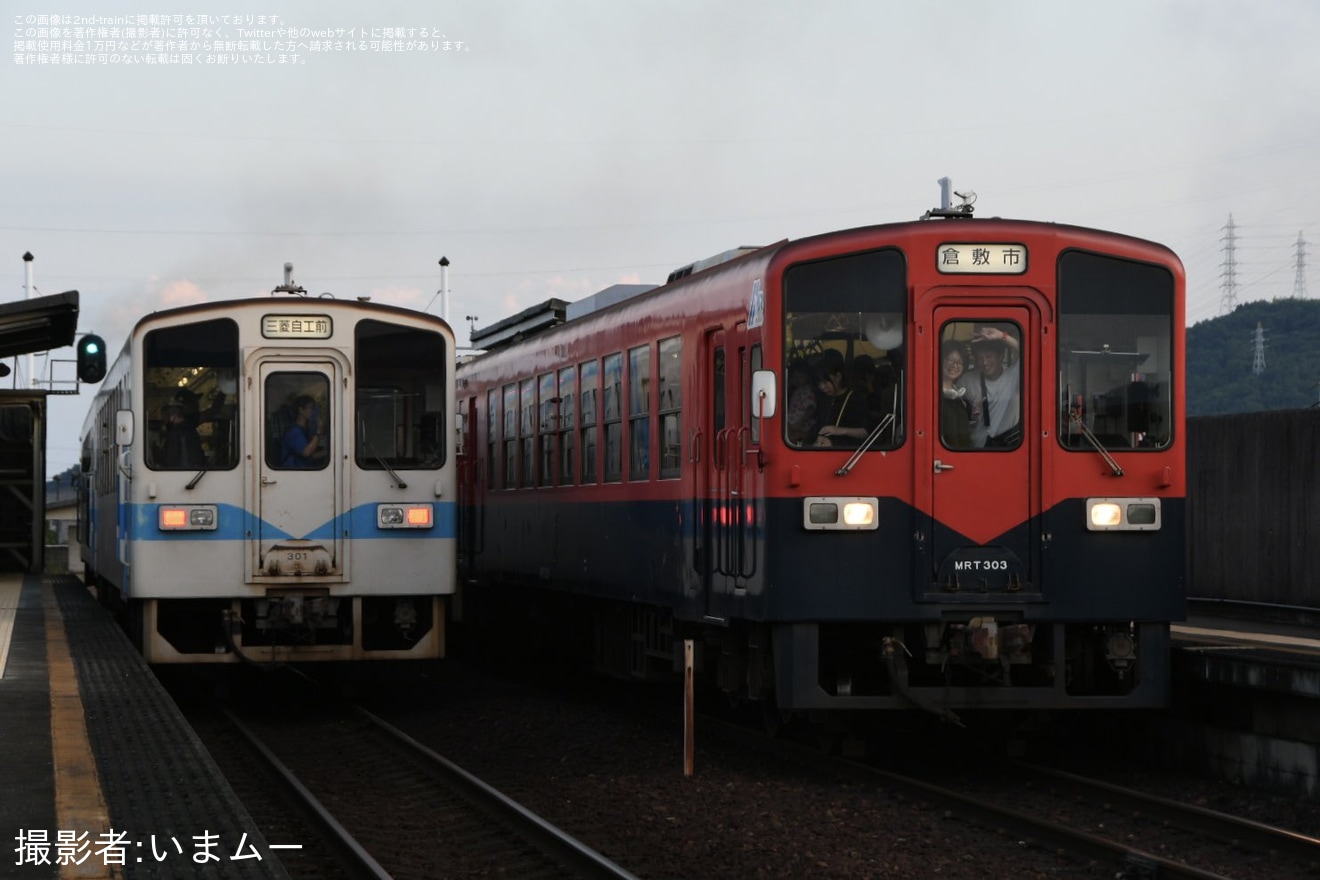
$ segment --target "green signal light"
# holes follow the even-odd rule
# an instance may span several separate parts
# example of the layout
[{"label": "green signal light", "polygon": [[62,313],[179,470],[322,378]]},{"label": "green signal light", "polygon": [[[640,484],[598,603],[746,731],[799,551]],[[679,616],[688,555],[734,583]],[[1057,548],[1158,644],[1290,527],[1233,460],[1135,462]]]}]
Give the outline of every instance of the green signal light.
[{"label": "green signal light", "polygon": [[77,349],[77,374],[80,381],[88,383],[95,383],[104,379],[106,372],[106,358],[104,341],[99,335],[89,334],[79,342]]}]

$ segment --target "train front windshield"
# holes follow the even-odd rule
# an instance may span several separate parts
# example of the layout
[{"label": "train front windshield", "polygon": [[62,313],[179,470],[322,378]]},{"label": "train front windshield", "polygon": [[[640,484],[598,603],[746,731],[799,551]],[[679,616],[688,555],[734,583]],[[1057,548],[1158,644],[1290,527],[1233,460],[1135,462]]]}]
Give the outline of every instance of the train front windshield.
[{"label": "train front windshield", "polygon": [[1062,255],[1059,262],[1059,441],[1069,449],[1090,450],[1098,443],[1108,449],[1164,449],[1172,442],[1172,406],[1174,278],[1165,268],[1076,250]]},{"label": "train front windshield", "polygon": [[904,436],[904,328],[907,323],[905,258],[898,250],[886,249],[791,266],[785,275],[785,426],[788,444],[800,448],[856,448],[878,425],[881,430],[872,448],[889,450],[902,444]]},{"label": "train front windshield", "polygon": [[145,450],[146,465],[153,470],[230,470],[239,462],[239,410],[238,406],[239,332],[236,322],[227,318],[150,331],[144,338],[143,406],[148,438]]},{"label": "train front windshield", "polygon": [[[153,470],[210,471],[235,469],[240,460],[240,334],[236,321],[226,318],[152,330],[144,336],[143,407],[147,432],[146,465]],[[365,319],[355,325],[355,405],[352,417],[355,464],[366,470],[407,469],[435,470],[446,464],[446,385],[451,354],[441,333]],[[265,446],[261,454],[272,469],[325,469],[334,454],[336,412],[338,397],[326,372],[298,368],[269,372],[263,384]],[[306,435],[301,444],[289,440],[298,437],[297,424]]]},{"label": "train front windshield", "polygon": [[440,333],[364,319],[356,327],[356,368],[355,460],[362,469],[438,469],[445,463],[446,411],[445,381],[453,357]]}]

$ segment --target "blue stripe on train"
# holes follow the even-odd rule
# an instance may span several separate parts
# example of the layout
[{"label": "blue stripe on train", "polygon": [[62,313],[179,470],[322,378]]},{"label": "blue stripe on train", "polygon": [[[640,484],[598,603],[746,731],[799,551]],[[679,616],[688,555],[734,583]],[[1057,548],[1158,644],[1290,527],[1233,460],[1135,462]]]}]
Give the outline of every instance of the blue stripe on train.
[{"label": "blue stripe on train", "polygon": [[265,539],[297,539],[332,540],[346,530],[350,540],[387,540],[452,539],[456,538],[456,506],[454,502],[432,502],[435,522],[431,529],[379,529],[376,522],[377,501],[352,508],[345,516],[330,519],[303,535],[292,535],[267,523],[260,523],[256,516],[236,505],[217,504],[217,528],[212,530],[193,530],[163,531],[158,528],[159,508],[164,505],[157,503],[131,504],[132,539],[141,541],[158,540],[179,540],[230,541],[243,540],[251,533],[260,532]]}]

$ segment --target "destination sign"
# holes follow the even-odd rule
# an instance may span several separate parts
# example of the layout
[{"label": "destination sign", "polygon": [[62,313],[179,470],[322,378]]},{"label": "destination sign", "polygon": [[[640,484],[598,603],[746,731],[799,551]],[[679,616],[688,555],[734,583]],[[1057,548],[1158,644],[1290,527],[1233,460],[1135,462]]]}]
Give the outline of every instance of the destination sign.
[{"label": "destination sign", "polygon": [[950,242],[939,244],[936,254],[937,270],[944,274],[1023,274],[1027,268],[1027,247],[1022,243],[992,243],[980,242],[972,243]]},{"label": "destination sign", "polygon": [[269,314],[262,317],[262,336],[268,339],[329,339],[332,334],[332,318],[328,315],[291,315]]}]

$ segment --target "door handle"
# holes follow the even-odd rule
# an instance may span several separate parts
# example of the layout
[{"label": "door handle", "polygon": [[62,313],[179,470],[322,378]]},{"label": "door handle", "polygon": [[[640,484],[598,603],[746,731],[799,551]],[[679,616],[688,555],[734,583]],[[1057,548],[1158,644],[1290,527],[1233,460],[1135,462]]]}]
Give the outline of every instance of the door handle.
[{"label": "door handle", "polygon": [[260,482],[264,486],[277,484],[277,480],[272,480],[267,477],[263,475]]},{"label": "door handle", "polygon": [[955,469],[953,464],[944,464],[941,460],[937,459],[933,463],[934,471],[937,473],[943,471]]}]

